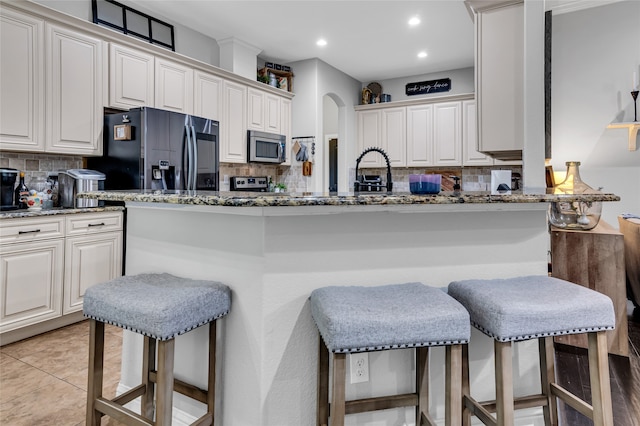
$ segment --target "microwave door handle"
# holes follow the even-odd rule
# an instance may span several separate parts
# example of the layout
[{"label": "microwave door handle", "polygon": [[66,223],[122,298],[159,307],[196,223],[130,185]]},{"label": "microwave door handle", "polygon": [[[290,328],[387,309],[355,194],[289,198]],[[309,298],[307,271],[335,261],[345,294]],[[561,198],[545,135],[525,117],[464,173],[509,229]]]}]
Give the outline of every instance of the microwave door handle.
[{"label": "microwave door handle", "polygon": [[193,157],[193,161],[191,170],[192,182],[192,188],[190,189],[196,190],[197,178],[198,153],[197,146],[197,137],[194,125],[190,126],[192,135]]},{"label": "microwave door handle", "polygon": [[278,161],[283,160],[282,155],[283,157],[283,148],[282,143],[278,142]]}]

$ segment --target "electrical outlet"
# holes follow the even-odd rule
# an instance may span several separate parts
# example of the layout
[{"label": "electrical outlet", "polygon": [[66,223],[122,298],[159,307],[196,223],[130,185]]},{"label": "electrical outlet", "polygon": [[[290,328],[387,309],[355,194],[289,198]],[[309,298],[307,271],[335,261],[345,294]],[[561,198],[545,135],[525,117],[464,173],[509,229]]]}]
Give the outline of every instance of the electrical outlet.
[{"label": "electrical outlet", "polygon": [[349,356],[350,360],[351,384],[367,382],[369,381],[369,362],[368,353],[363,352],[361,353],[351,353]]}]

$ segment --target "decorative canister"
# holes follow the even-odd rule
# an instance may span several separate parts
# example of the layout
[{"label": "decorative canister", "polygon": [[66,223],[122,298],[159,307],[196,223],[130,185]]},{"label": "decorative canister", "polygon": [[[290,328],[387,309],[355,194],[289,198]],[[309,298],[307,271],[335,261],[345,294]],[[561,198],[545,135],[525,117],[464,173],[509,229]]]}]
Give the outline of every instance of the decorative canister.
[{"label": "decorative canister", "polygon": [[[548,215],[549,223],[553,226],[564,229],[583,230],[589,230],[595,227],[598,223],[600,219],[602,207],[602,202],[580,201],[572,202],[553,202],[549,204]],[[567,170],[566,178],[559,184],[554,187],[554,194],[587,194],[600,193],[581,180],[579,170],[580,162],[570,161],[572,162],[566,162]]]}]

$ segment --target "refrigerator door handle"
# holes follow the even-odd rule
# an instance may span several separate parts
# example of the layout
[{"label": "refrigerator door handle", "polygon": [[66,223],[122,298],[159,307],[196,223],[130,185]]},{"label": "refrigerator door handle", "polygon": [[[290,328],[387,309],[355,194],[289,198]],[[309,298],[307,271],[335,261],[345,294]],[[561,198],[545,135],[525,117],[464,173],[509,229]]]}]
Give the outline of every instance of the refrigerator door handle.
[{"label": "refrigerator door handle", "polygon": [[193,161],[192,166],[190,171],[192,178],[192,190],[197,190],[197,178],[198,156],[197,137],[195,127],[191,124],[190,129],[192,134],[193,154]]},{"label": "refrigerator door handle", "polygon": [[191,134],[189,126],[185,124],[185,132],[187,140],[186,144],[187,146],[187,166],[185,171],[183,171],[183,174],[186,174],[186,185],[185,189],[188,190],[194,189],[192,187],[192,180],[193,158],[193,145],[191,139]]}]

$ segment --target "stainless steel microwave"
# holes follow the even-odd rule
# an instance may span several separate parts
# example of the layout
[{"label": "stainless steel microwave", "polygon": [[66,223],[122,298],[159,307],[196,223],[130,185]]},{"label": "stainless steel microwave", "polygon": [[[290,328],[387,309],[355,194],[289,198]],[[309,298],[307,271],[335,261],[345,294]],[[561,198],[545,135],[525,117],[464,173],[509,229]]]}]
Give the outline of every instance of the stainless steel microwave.
[{"label": "stainless steel microwave", "polygon": [[248,161],[252,162],[271,163],[282,163],[286,161],[286,137],[283,135],[268,133],[259,131],[249,130],[248,133]]}]

